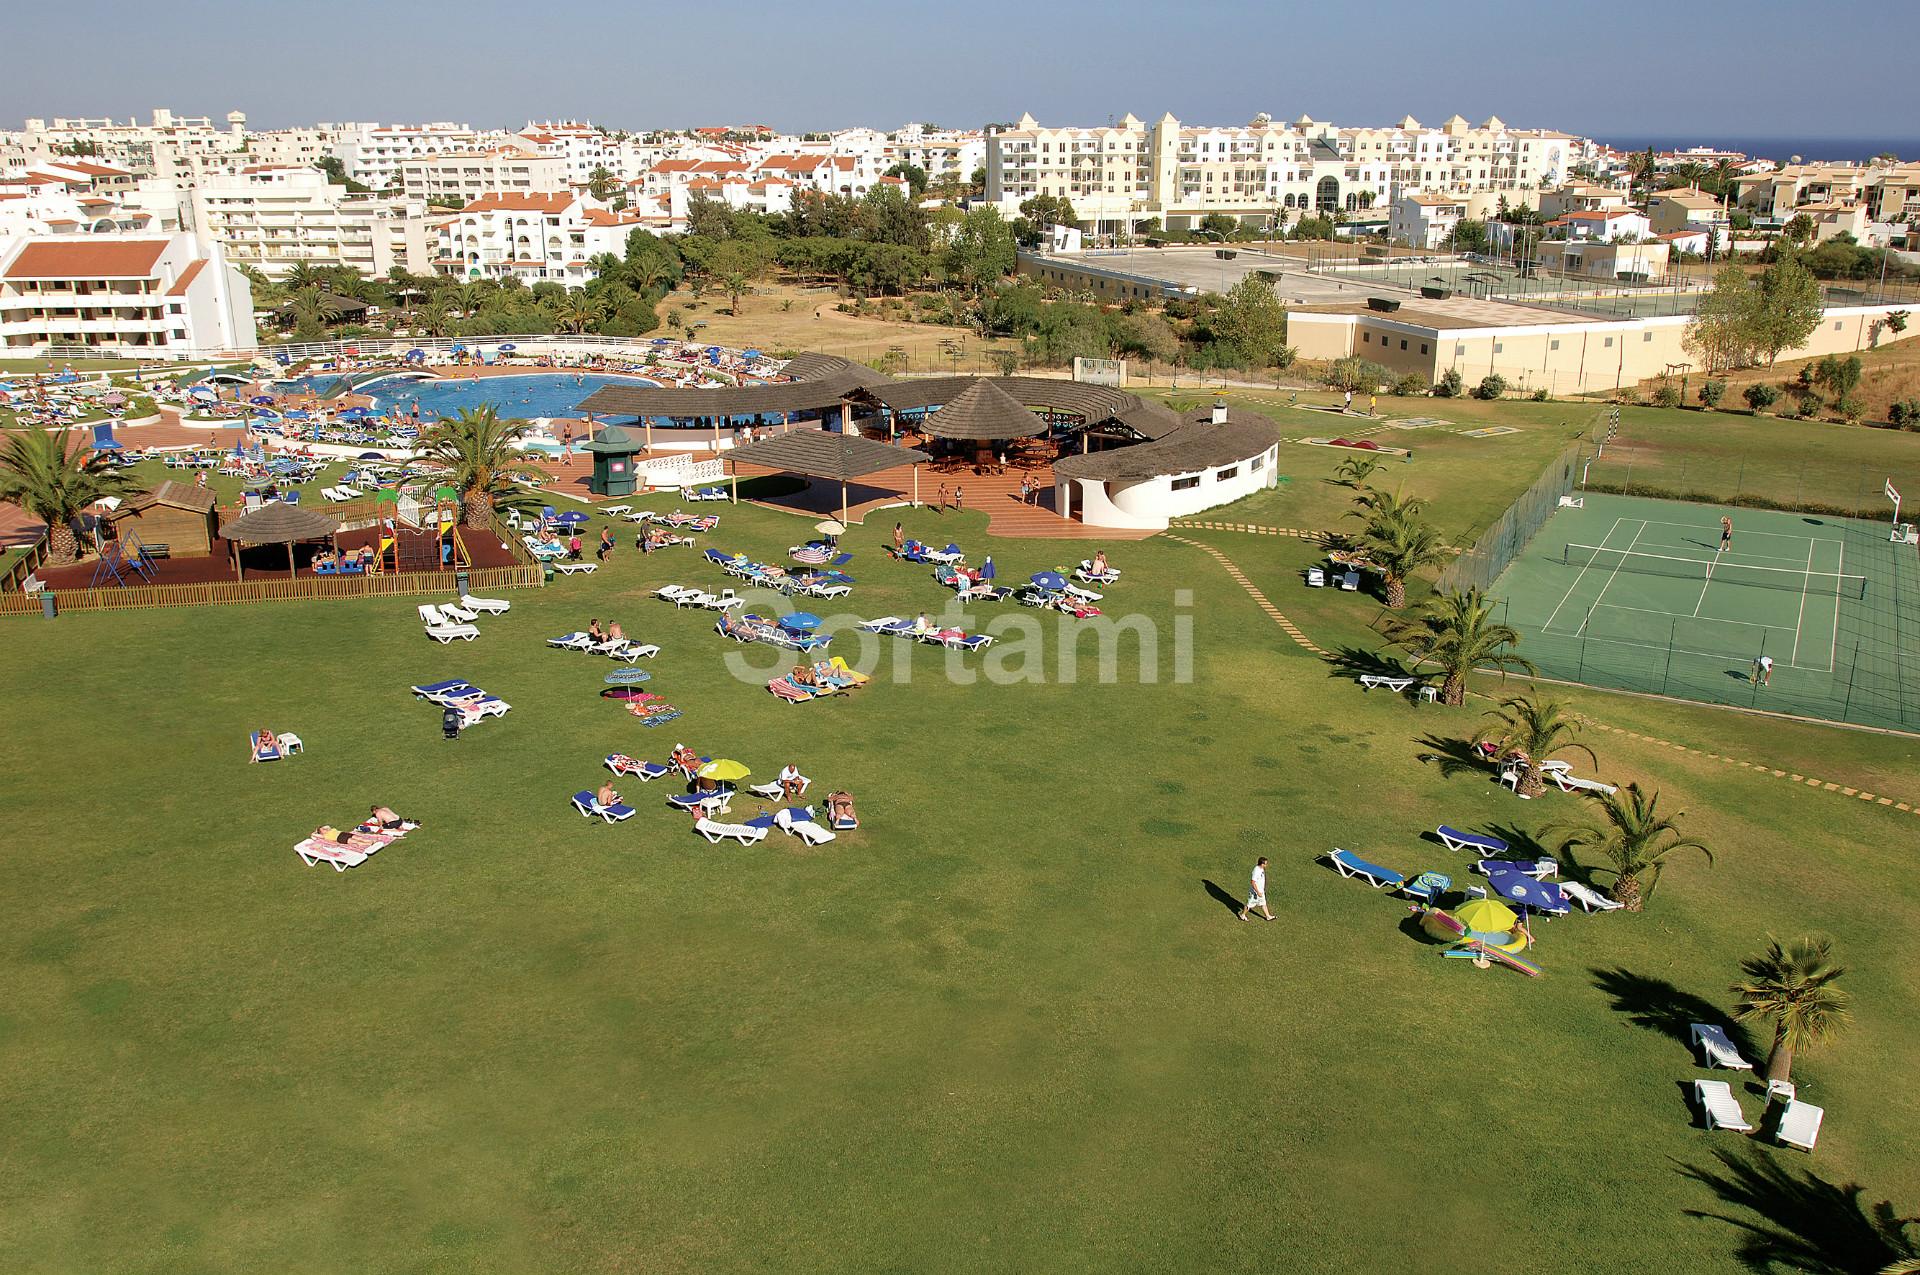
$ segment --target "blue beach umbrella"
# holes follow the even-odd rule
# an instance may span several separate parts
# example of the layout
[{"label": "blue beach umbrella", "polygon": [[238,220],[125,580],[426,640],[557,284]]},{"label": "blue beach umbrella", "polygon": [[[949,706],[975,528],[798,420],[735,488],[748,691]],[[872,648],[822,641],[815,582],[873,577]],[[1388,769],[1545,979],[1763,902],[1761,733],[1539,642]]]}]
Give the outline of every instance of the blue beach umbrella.
[{"label": "blue beach umbrella", "polygon": [[1031,582],[1042,589],[1055,590],[1064,588],[1066,581],[1064,576],[1054,571],[1043,571],[1033,574],[1030,578]]},{"label": "blue beach umbrella", "polygon": [[810,631],[820,627],[822,620],[815,614],[804,612],[796,612],[782,618],[778,623],[784,628],[801,631]]},{"label": "blue beach umbrella", "polygon": [[984,560],[981,569],[981,579],[986,580],[993,580],[996,576],[996,567],[992,558],[989,554]]},{"label": "blue beach umbrella", "polygon": [[1490,870],[1487,878],[1490,889],[1506,901],[1541,911],[1560,911],[1567,907],[1564,893],[1556,886],[1535,879],[1517,871]]},{"label": "blue beach umbrella", "polygon": [[590,516],[578,511],[567,511],[556,516],[553,521],[559,524],[575,526],[588,522]]},{"label": "blue beach umbrella", "polygon": [[631,685],[645,682],[651,679],[651,674],[645,670],[634,668],[626,668],[615,671],[604,678],[604,682],[609,685]]},{"label": "blue beach umbrella", "polygon": [[256,395],[249,399],[250,404],[258,406],[272,406],[275,401],[271,396],[263,395]]},{"label": "blue beach umbrella", "polygon": [[496,348],[501,352],[512,352],[518,349],[516,343],[502,343]]}]

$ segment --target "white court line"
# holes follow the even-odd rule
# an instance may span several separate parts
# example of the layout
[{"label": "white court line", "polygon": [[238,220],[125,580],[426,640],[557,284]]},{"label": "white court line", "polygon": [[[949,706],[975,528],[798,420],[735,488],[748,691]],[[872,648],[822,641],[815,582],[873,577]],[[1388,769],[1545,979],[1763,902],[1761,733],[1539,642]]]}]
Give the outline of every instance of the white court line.
[{"label": "white court line", "polygon": [[[1626,559],[1624,555],[1589,608],[1588,617],[1584,618],[1573,636],[1578,637],[1585,630],[1593,609],[1598,607],[1603,601],[1606,594],[1617,577]],[[1640,537],[1647,528],[1644,522],[1624,553],[1631,554]]]},{"label": "white court line", "polygon": [[[1582,568],[1542,627],[1542,632],[1548,632],[1552,623],[1558,612],[1572,596],[1586,573],[1591,567],[1591,561]],[[1616,532],[1623,518],[1616,518],[1615,522],[1603,537],[1599,547],[1604,548],[1607,540]]]},{"label": "white court line", "polygon": [[[1698,616],[1693,618],[1703,618],[1715,623],[1731,624],[1768,629],[1777,629],[1783,632],[1795,631],[1788,626],[1710,616]],[[1592,609],[1626,610],[1663,616],[1671,619],[1684,618],[1672,612],[1653,608],[1630,607],[1623,604],[1600,604]]]},{"label": "white court line", "polygon": [[1703,578],[1703,586],[1692,613],[1693,618],[1698,618],[1706,596],[1711,586],[1713,564],[1709,562]]},{"label": "white court line", "polygon": [[[1706,652],[1670,646],[1631,641],[1627,639],[1587,637],[1582,642],[1602,643],[1632,647],[1652,651],[1671,651],[1676,654],[1700,656],[1706,658],[1730,660],[1748,664],[1752,663],[1751,657],[1721,652]],[[1814,667],[1788,665],[1799,670],[1820,673],[1833,671]]]},{"label": "white court line", "polygon": [[1798,613],[1794,630],[1794,644],[1790,658],[1790,664],[1797,664],[1797,652],[1801,637],[1801,627],[1804,621],[1805,604],[1807,595],[1811,588],[1811,577],[1814,549],[1814,544],[1810,539],[1808,549],[1806,571],[1803,577],[1803,582]]}]

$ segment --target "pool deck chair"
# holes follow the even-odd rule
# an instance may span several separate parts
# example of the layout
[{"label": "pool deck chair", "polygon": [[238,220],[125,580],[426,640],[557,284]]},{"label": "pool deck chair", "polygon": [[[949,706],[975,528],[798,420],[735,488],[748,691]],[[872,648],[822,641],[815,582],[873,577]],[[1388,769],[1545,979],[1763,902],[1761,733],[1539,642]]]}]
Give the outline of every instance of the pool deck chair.
[{"label": "pool deck chair", "polygon": [[1463,832],[1443,823],[1436,830],[1436,834],[1450,851],[1473,850],[1482,854],[1496,856],[1506,853],[1510,848],[1509,844],[1499,838]]},{"label": "pool deck chair", "polygon": [[776,825],[792,835],[798,836],[809,845],[818,845],[835,839],[835,834],[815,821],[811,807],[789,808],[778,811],[774,816]]},{"label": "pool deck chair", "polygon": [[1499,872],[1515,872],[1538,881],[1545,881],[1558,875],[1558,862],[1548,857],[1535,860],[1480,859],[1475,862],[1475,870],[1482,875],[1492,875]]},{"label": "pool deck chair", "polygon": [[1702,1052],[1702,1065],[1742,1071],[1753,1071],[1753,1064],[1744,1058],[1722,1028],[1714,1024],[1692,1023],[1690,1027],[1689,1036],[1690,1043]]},{"label": "pool deck chair", "polygon": [[583,562],[557,562],[553,564],[556,571],[562,574],[571,575],[577,573],[594,573],[597,569],[597,563]]},{"label": "pool deck chair", "polygon": [[1415,684],[1417,679],[1412,677],[1394,676],[1371,674],[1363,674],[1358,679],[1364,690],[1370,690],[1379,687],[1385,688],[1397,693],[1403,693]]},{"label": "pool deck chair", "polygon": [[460,598],[460,606],[471,612],[490,614],[499,614],[510,610],[510,603],[505,600],[481,598],[464,594]]},{"label": "pool deck chair", "polygon": [[613,754],[605,758],[605,765],[616,774],[635,776],[643,782],[650,782],[671,772],[673,768],[665,765],[636,759],[622,754]]},{"label": "pool deck chair", "polygon": [[592,640],[585,632],[574,632],[559,637],[547,639],[546,645],[559,649],[566,649],[580,651],[586,651],[593,646]]},{"label": "pool deck chair", "polygon": [[1362,879],[1375,888],[1397,889],[1405,885],[1406,879],[1402,874],[1374,865],[1343,849],[1336,848],[1324,855],[1343,877]]},{"label": "pool deck chair", "polygon": [[307,866],[314,866],[322,862],[330,864],[337,873],[365,862],[368,856],[365,852],[337,844],[331,845],[310,838],[295,845],[296,853]]},{"label": "pool deck chair", "polygon": [[1735,1096],[1727,1082],[1695,1079],[1691,1084],[1696,1103],[1699,1107],[1704,1127],[1709,1130],[1721,1129],[1745,1133],[1752,1133],[1752,1126],[1747,1122]]},{"label": "pool deck chair", "polygon": [[1563,790],[1570,793],[1591,793],[1595,792],[1612,795],[1618,791],[1617,786],[1593,779],[1589,779],[1572,775],[1570,771],[1544,768],[1546,777]]},{"label": "pool deck chair", "polygon": [[1562,884],[1562,891],[1570,900],[1576,903],[1589,913],[1597,911],[1606,912],[1623,908],[1624,904],[1610,898],[1580,883],[1570,881]]},{"label": "pool deck chair", "polygon": [[634,808],[623,803],[616,803],[605,807],[599,804],[594,793],[585,790],[575,793],[570,802],[583,817],[591,818],[597,815],[609,824],[630,818],[635,812]]},{"label": "pool deck chair", "polygon": [[1814,1149],[1824,1114],[1824,1108],[1789,1098],[1782,1111],[1774,1137],[1777,1142],[1810,1152]]},{"label": "pool deck chair", "polygon": [[728,824],[716,822],[706,817],[695,822],[694,829],[713,845],[730,838],[738,841],[743,845],[752,845],[764,839],[768,831],[766,826],[757,824]]},{"label": "pool deck chair", "polygon": [[273,736],[271,740],[263,739],[264,732],[252,732],[249,737],[252,758],[257,761],[284,760],[286,750],[280,745],[278,736]]}]

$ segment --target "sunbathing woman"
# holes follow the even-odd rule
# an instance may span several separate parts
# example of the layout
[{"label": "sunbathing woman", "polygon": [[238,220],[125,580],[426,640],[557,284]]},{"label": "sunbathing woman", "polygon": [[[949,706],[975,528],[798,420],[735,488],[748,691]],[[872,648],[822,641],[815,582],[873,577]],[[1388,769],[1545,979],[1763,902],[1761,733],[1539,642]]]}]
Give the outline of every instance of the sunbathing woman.
[{"label": "sunbathing woman", "polygon": [[374,850],[385,844],[383,839],[373,835],[337,830],[328,825],[319,825],[312,835],[314,840],[339,845],[358,850]]},{"label": "sunbathing woman", "polygon": [[593,643],[598,644],[606,640],[606,636],[597,618],[592,618],[587,633]]},{"label": "sunbathing woman", "polygon": [[277,737],[271,728],[262,727],[255,734],[249,763],[256,763],[276,758],[279,754]]},{"label": "sunbathing woman", "polygon": [[804,665],[794,665],[788,678],[796,685],[810,687],[815,685],[815,680],[812,671]]},{"label": "sunbathing woman", "polygon": [[850,823],[857,822],[851,793],[844,790],[838,790],[826,796],[826,804],[830,818],[837,823]]}]

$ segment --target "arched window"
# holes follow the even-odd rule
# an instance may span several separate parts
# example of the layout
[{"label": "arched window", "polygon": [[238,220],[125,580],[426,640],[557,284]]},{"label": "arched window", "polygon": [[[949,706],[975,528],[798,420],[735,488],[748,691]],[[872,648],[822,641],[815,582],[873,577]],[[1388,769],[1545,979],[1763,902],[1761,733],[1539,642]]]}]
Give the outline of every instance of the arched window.
[{"label": "arched window", "polygon": [[1319,179],[1316,190],[1316,210],[1322,213],[1329,213],[1339,210],[1339,184],[1337,178],[1330,175]]}]

